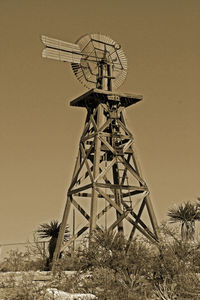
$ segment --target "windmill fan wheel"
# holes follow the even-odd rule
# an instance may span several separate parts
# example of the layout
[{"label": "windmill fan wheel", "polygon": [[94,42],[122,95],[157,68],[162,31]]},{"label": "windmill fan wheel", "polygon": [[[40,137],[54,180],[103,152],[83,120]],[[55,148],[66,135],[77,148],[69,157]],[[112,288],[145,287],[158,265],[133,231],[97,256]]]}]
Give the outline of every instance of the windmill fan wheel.
[{"label": "windmill fan wheel", "polygon": [[76,44],[79,45],[81,53],[81,58],[80,63],[71,63],[73,71],[78,80],[86,87],[90,89],[93,88],[98,88],[98,83],[99,79],[102,74],[100,74],[100,65],[106,69],[108,65],[111,70],[112,77],[112,89],[117,89],[124,81],[126,77],[127,73],[127,60],[125,55],[119,44],[114,41],[109,37],[101,34],[97,34],[87,34],[83,36],[76,41]]}]

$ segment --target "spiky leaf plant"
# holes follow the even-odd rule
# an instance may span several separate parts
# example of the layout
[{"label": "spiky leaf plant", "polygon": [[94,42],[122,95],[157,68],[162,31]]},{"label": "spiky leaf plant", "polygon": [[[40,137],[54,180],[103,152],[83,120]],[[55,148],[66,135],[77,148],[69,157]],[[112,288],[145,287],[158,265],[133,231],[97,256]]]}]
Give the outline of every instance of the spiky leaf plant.
[{"label": "spiky leaf plant", "polygon": [[[60,227],[61,224],[56,220],[54,220],[49,223],[50,224],[46,223],[41,224],[37,231],[38,234],[40,238],[50,238],[48,247],[49,255],[48,259],[47,260],[47,268],[49,268],[49,264],[52,262],[53,256],[56,246],[58,236]],[[64,237],[64,241],[67,241],[69,238],[69,226],[67,225],[65,229]]]},{"label": "spiky leaf plant", "polygon": [[195,228],[195,222],[200,220],[200,213],[199,209],[196,205],[189,202],[180,205],[176,208],[173,208],[168,211],[169,221],[172,223],[176,223],[180,222],[181,224],[181,235],[183,240],[191,240],[194,238]]}]

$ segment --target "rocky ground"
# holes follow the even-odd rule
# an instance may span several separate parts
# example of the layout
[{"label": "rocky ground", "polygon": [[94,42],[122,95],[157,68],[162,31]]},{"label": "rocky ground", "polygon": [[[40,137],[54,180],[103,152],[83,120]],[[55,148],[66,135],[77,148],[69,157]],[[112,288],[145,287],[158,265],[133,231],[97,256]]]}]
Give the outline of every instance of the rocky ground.
[{"label": "rocky ground", "polygon": [[[75,293],[71,293],[65,292],[54,287],[54,275],[50,272],[36,272],[30,271],[32,272],[0,272],[0,300],[11,300],[18,299],[22,299],[22,297],[26,297],[24,299],[42,300],[90,300],[97,299],[96,295],[91,294]],[[76,276],[76,271],[66,271],[61,273],[63,277],[70,279],[71,276]],[[20,292],[21,294],[21,298],[16,298],[20,296]]]}]

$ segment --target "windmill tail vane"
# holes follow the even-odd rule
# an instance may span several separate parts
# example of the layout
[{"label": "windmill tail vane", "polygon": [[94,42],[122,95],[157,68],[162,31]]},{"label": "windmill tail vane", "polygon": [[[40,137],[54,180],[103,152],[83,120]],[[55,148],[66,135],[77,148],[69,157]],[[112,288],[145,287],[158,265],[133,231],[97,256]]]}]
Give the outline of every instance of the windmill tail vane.
[{"label": "windmill tail vane", "polygon": [[48,58],[57,60],[65,62],[76,63],[80,63],[80,62],[82,55],[80,49],[80,47],[76,44],[69,43],[67,42],[52,38],[43,35],[42,34],[41,39],[43,43],[46,47],[42,52],[42,57],[44,58]]}]

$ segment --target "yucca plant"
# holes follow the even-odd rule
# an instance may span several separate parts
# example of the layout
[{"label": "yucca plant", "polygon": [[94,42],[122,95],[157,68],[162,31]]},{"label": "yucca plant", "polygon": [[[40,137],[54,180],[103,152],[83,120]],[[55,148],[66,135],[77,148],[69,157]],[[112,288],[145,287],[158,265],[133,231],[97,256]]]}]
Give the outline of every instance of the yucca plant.
[{"label": "yucca plant", "polygon": [[[50,224],[46,223],[41,224],[37,231],[39,237],[43,239],[50,238],[48,246],[49,257],[47,259],[47,265],[46,263],[47,268],[49,268],[49,264],[51,263],[53,259],[53,255],[55,250],[58,236],[61,223],[59,224],[60,223],[56,220],[54,220],[49,223]],[[64,237],[64,241],[67,241],[69,238],[69,226],[67,225],[65,229]]]},{"label": "yucca plant", "polygon": [[182,239],[188,241],[188,240],[192,240],[194,239],[195,227],[195,222],[200,220],[200,211],[197,205],[193,204],[189,202],[184,203],[186,204],[182,204],[177,207],[178,208],[173,208],[168,211],[169,221],[172,223],[176,223],[180,222],[181,224],[181,235]]}]

